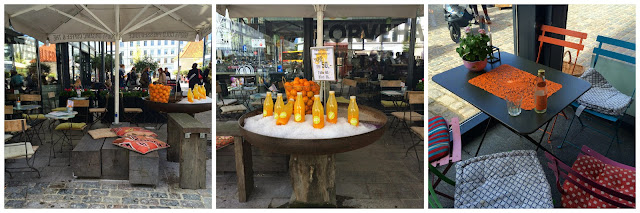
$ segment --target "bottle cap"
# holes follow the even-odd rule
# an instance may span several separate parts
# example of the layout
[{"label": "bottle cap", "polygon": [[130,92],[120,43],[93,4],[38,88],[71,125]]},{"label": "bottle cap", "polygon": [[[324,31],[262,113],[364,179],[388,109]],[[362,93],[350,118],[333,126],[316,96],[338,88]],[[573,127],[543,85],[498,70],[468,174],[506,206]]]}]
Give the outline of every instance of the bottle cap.
[{"label": "bottle cap", "polygon": [[545,70],[543,69],[539,69],[538,72],[538,74],[542,74],[540,73],[544,74],[545,72]]},{"label": "bottle cap", "polygon": [[335,91],[329,91],[329,94],[335,94]]},{"label": "bottle cap", "polygon": [[279,97],[282,96],[282,93],[277,93],[278,98]]},{"label": "bottle cap", "polygon": [[266,92],[267,95],[271,95],[273,93],[269,92]]},{"label": "bottle cap", "polygon": [[355,99],[357,97],[355,96],[350,96],[350,99]]},{"label": "bottle cap", "polygon": [[297,95],[302,95],[302,92],[297,92]]},{"label": "bottle cap", "polygon": [[314,95],[314,98],[319,98],[319,95]]}]

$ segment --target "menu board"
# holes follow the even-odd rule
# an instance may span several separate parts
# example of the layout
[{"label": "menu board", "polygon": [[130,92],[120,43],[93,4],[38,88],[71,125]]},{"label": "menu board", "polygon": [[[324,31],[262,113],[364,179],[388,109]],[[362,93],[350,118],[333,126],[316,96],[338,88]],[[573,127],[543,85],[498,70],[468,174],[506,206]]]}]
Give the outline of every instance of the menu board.
[{"label": "menu board", "polygon": [[334,52],[334,47],[328,46],[330,47],[311,47],[312,68],[313,74],[313,81],[336,81],[335,73]]}]

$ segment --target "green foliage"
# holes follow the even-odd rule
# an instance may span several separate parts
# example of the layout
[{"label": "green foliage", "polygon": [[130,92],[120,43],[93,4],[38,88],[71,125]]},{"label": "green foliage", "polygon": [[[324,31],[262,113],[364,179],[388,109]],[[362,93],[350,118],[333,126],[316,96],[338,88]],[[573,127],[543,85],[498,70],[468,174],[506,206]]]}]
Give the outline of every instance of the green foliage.
[{"label": "green foliage", "polygon": [[105,98],[110,97],[110,94],[108,90],[101,90],[98,95],[99,95],[100,98]]},{"label": "green foliage", "polygon": [[148,92],[145,90],[143,91],[128,91],[122,92],[122,96],[125,97],[137,97],[141,98],[142,97],[146,97],[148,96]]},{"label": "green foliage", "polygon": [[136,68],[136,72],[141,72],[147,67],[149,67],[151,72],[152,71],[156,70],[159,68],[159,64],[153,59],[151,57],[145,56],[146,57],[138,61],[134,61],[134,65]]},{"label": "green foliage", "polygon": [[[52,70],[51,69],[49,65],[44,63],[40,63],[40,66],[42,73],[48,73]],[[33,62],[35,63],[32,63],[26,68],[31,72],[37,73],[37,63]]]},{"label": "green foliage", "polygon": [[81,96],[84,97],[95,98],[95,92],[85,89],[81,92]]},{"label": "green foliage", "polygon": [[[101,55],[98,55],[91,58],[91,62],[93,70],[98,70],[102,68],[102,59]],[[105,69],[108,70],[113,70],[112,66],[113,64],[114,59],[112,55],[110,54],[105,54]]]},{"label": "green foliage", "polygon": [[478,34],[474,34],[470,32],[466,33],[465,37],[461,38],[459,46],[456,50],[460,57],[467,61],[482,61],[487,58],[487,57],[491,52],[491,47],[487,44],[490,40],[489,36],[484,33],[484,30],[480,29]]}]

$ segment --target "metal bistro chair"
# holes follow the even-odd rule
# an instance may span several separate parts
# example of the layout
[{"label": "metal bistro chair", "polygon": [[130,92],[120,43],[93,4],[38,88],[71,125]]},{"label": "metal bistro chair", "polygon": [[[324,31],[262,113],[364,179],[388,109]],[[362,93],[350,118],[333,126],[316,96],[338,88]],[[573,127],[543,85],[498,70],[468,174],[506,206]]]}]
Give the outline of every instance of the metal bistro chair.
[{"label": "metal bistro chair", "polygon": [[132,124],[134,124],[139,127],[137,120],[138,116],[139,115],[143,113],[143,109],[142,108],[134,107],[127,107],[132,105],[129,103],[124,102],[124,98],[120,92],[120,106],[122,110],[122,112],[123,118]]},{"label": "metal bistro chair", "polygon": [[[428,178],[432,181],[428,185],[429,195],[428,197],[430,206],[435,207],[442,208],[437,195],[453,200],[453,197],[437,190],[436,188],[442,180],[443,181],[455,187],[455,182],[447,177],[445,175],[451,167],[455,163],[461,160],[461,135],[460,126],[458,118],[452,118],[448,125],[445,119],[440,116],[435,116],[437,117],[430,118],[428,123],[429,147],[428,146],[429,151],[428,156],[429,160],[428,169],[429,173],[434,175],[438,178]],[[438,166],[443,166],[447,165],[445,169],[441,172],[435,168]]]},{"label": "metal bistro chair", "polygon": [[[542,33],[538,40],[540,43],[536,63],[539,63],[540,57],[542,50],[542,46],[546,43],[564,47],[569,48],[576,49],[577,53],[575,59],[571,68],[571,74],[573,74],[580,51],[584,49],[583,40],[587,38],[587,34],[585,33],[574,31],[556,27],[546,25],[542,25],[541,29]],[[552,33],[567,36],[575,37],[579,38],[579,43],[575,43],[550,37],[549,38],[547,33]],[[557,114],[553,120],[550,131],[546,132],[549,136],[547,142],[551,144],[551,136],[553,132],[557,119]],[[561,115],[567,119],[569,119],[564,112],[565,111],[561,111]],[[544,133],[543,135],[540,137],[544,137]],[[545,130],[539,129],[543,131]],[[571,61],[568,62],[571,63]]]},{"label": "metal bistro chair", "polygon": [[236,114],[243,114],[247,109],[247,107],[243,104],[236,104],[238,100],[234,99],[224,99],[221,94],[221,87],[218,83],[216,86],[217,101],[216,99],[216,106],[218,113],[219,117],[221,118],[225,116],[230,116]]},{"label": "metal bistro chair", "polygon": [[[344,85],[348,86],[347,95],[347,97],[351,96],[352,94],[352,89],[354,89],[354,91],[357,87],[357,82],[354,80],[344,78],[346,79],[342,79],[342,87],[344,87]],[[343,88],[341,88],[341,94],[335,98],[337,103],[342,103],[346,104],[350,103],[350,100],[344,96],[342,93]]]},{"label": "metal bistro chair", "polygon": [[406,130],[411,135],[411,126],[413,126],[414,122],[420,122],[424,120],[424,115],[419,112],[424,113],[424,106],[420,107],[415,107],[418,105],[424,105],[424,101],[423,97],[424,95],[424,91],[409,91],[405,93],[406,103],[408,103],[406,108],[403,111],[393,112],[390,114],[394,117],[390,125],[391,127],[395,122],[397,126],[402,125],[393,130],[392,135],[394,135],[398,132],[402,130]]},{"label": "metal bistro chair", "polygon": [[[42,143],[42,139],[40,136],[41,134],[45,134],[43,130],[44,123],[48,120],[44,115],[44,109],[42,106],[37,114],[32,114],[31,111],[22,114],[22,118],[26,119],[28,124],[32,127],[31,130],[35,135],[40,143]],[[29,104],[34,104],[38,105],[43,106],[40,94],[22,94],[20,97],[21,102],[26,105]]]},{"label": "metal bistro chair", "polygon": [[[402,96],[400,96],[400,98],[393,96],[388,96],[384,94],[381,94],[381,100],[380,102],[383,107],[385,114],[392,112],[391,110],[396,111],[407,106],[405,102],[402,102]],[[401,92],[402,90],[402,81],[398,80],[380,80],[380,91],[389,90]]]},{"label": "metal bistro chair", "polygon": [[106,99],[105,103],[105,106],[103,107],[99,107],[98,99],[95,100],[94,105],[96,107],[88,109],[90,114],[91,114],[93,122],[92,121],[90,125],[89,123],[89,130],[95,124],[102,121],[102,119],[106,116],[108,111],[107,107],[109,106],[109,100],[110,98],[108,96],[104,98]]},{"label": "metal bistro chair", "polygon": [[[27,124],[25,119],[20,119],[16,120],[5,120],[4,124],[5,132],[21,132],[21,136],[17,143],[4,144],[4,160],[13,160],[26,159],[26,167],[16,167],[10,168],[5,166],[5,171],[9,174],[10,178],[13,178],[12,174],[10,170],[23,170],[18,172],[36,172],[38,174],[38,178],[40,178],[40,174],[39,170],[34,167],[36,150],[37,151],[39,146],[32,146],[30,142],[24,140],[25,132],[27,128]],[[24,169],[29,169],[26,171]]]},{"label": "metal bistro chair", "polygon": [[[411,125],[409,128],[410,132],[411,141],[415,141],[413,137],[418,137],[419,139],[418,141],[409,147],[405,153],[405,156],[407,156],[409,151],[413,148],[418,162],[420,165],[420,158],[417,151],[416,147],[422,144],[424,140],[424,126],[420,125],[413,125],[412,118],[410,116],[409,121]],[[408,94],[408,104],[412,111],[420,112],[419,107],[414,107],[414,105],[422,106],[422,109],[424,109],[424,91],[409,91]],[[419,166],[420,170],[422,169],[422,166]],[[416,119],[417,120],[423,120],[421,119]]]},{"label": "metal bistro chair", "polygon": [[62,123],[56,126],[54,130],[59,131],[63,134],[59,140],[52,143],[52,150],[58,141],[63,141],[63,144],[61,144],[61,153],[63,148],[65,140],[68,140],[68,144],[71,148],[69,150],[69,166],[70,164],[71,154],[73,147],[73,135],[71,135],[71,132],[81,132],[80,137],[86,134],[88,127],[86,122],[89,117],[89,100],[73,100],[73,109],[79,113],[75,116],[80,120],[84,122],[76,123],[71,121]]},{"label": "metal bistro chair", "polygon": [[[615,89],[619,89],[621,93],[630,97],[629,102],[624,106],[624,110],[618,114],[605,114],[595,110],[597,109],[581,104],[575,100],[571,105],[576,111],[573,116],[562,143],[558,148],[561,148],[564,144],[566,142],[574,146],[567,138],[572,124],[576,117],[582,126],[588,127],[599,133],[611,138],[610,142],[605,154],[606,156],[615,139],[620,144],[618,133],[621,123],[621,119],[634,101],[635,90],[635,86],[631,87],[625,87],[625,85],[635,85],[635,61],[635,57],[603,49],[602,44],[608,44],[617,47],[624,48],[635,51],[635,43],[628,42],[602,36],[598,36],[596,40],[600,43],[598,47],[593,49],[593,53],[595,54],[592,67],[596,67],[599,57],[602,56],[622,61],[631,64],[633,68],[623,69],[619,68],[613,69],[602,69],[598,72],[602,73],[602,77],[606,79]],[[580,117],[580,109],[584,109],[582,112],[602,119],[613,124],[613,128],[616,134],[612,136],[595,128],[584,124]],[[590,92],[596,93],[592,83],[592,88],[584,94],[580,99],[586,95],[594,95]],[[603,101],[610,102],[611,99],[602,96]],[[623,65],[623,63],[612,61],[612,63],[617,63]],[[629,76],[634,76],[630,79]],[[602,60],[609,60],[605,58]]]}]

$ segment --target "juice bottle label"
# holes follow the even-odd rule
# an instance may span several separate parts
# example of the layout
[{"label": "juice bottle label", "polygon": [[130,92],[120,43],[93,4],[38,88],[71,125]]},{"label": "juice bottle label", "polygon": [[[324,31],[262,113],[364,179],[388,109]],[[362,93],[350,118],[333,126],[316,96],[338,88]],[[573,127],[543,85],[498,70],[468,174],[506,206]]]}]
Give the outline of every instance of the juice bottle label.
[{"label": "juice bottle label", "polygon": [[278,113],[274,113],[274,118],[276,119],[280,118],[279,117]]},{"label": "juice bottle label", "polygon": [[297,113],[295,115],[295,120],[297,121],[301,121],[302,117],[302,115]]},{"label": "juice bottle label", "polygon": [[313,123],[315,124],[319,124],[321,121],[320,117],[318,116],[313,116]]},{"label": "juice bottle label", "polygon": [[265,108],[263,111],[263,116],[267,117],[265,116],[267,116],[267,111]]},{"label": "juice bottle label", "polygon": [[281,112],[280,115],[281,118],[286,118],[287,116],[286,112]]},{"label": "juice bottle label", "polygon": [[328,119],[334,119],[335,117],[335,113],[333,112],[328,112],[327,117],[328,115]]},{"label": "juice bottle label", "polygon": [[350,123],[351,125],[356,126],[358,125],[358,119],[356,118],[351,118]]}]

